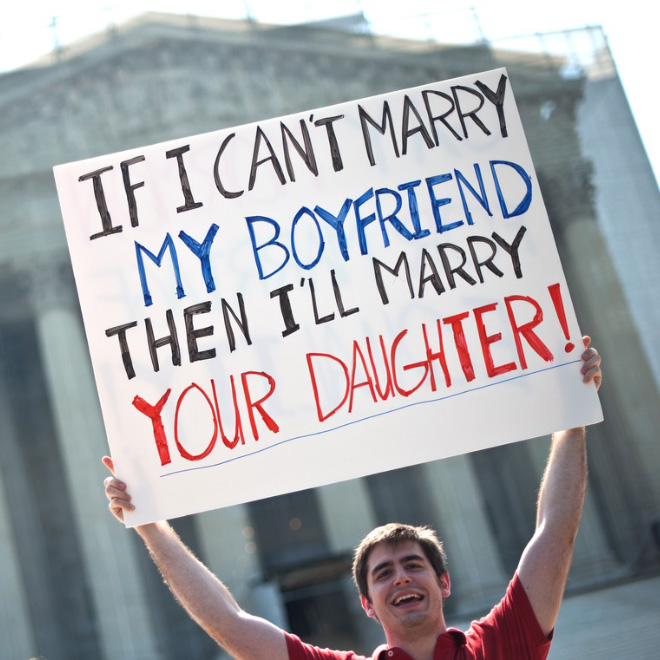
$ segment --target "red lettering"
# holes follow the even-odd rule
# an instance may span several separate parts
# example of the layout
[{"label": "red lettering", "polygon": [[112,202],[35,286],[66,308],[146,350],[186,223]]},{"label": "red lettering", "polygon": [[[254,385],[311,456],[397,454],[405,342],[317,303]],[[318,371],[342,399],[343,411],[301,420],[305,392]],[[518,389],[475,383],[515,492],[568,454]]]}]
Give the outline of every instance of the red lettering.
[{"label": "red lettering", "polygon": [[[364,357],[357,341],[353,341],[353,350],[352,367],[350,383],[350,392],[348,412],[352,412],[354,392],[359,387],[369,386],[368,387],[374,402],[378,402],[377,401],[373,385]],[[355,383],[355,379],[358,356],[362,366],[366,379],[360,382]]]},{"label": "red lettering", "polygon": [[230,375],[230,386],[231,386],[235,420],[235,430],[233,442],[225,436],[216,390],[215,381],[211,378],[211,383],[216,413],[220,432],[223,443],[228,449],[234,449],[240,441],[243,446],[245,443],[242,426],[242,422],[238,405],[235,383],[233,375]]},{"label": "red lettering", "polygon": [[[265,410],[262,405],[273,393],[275,389],[275,380],[268,374],[264,372],[258,372],[250,371],[241,374],[242,383],[251,427],[253,436],[255,440],[259,439],[254,412],[255,408],[266,425],[269,430],[275,433],[279,432],[279,427],[275,421]],[[269,389],[265,395],[256,401],[252,400],[247,380],[248,376],[257,376],[261,378],[265,378],[268,383]]]},{"label": "red lettering", "polygon": [[[310,374],[317,412],[317,416],[321,423],[337,412],[345,403],[349,395],[349,376],[347,366],[339,359],[329,354],[321,353],[308,353],[306,357],[308,368]],[[328,358],[339,364],[343,368],[345,379],[345,388],[344,395],[340,403],[336,406],[328,413],[324,414],[321,408],[318,385],[312,360],[312,358],[317,358],[319,357]]]},{"label": "red lettering", "polygon": [[515,362],[511,362],[495,367],[490,348],[491,344],[501,341],[502,337],[501,331],[492,335],[487,334],[483,320],[483,315],[496,310],[497,302],[473,309],[479,338],[484,358],[488,376],[491,378],[517,369]]},{"label": "red lettering", "polygon": [[391,372],[389,363],[387,359],[387,353],[382,335],[379,336],[380,347],[386,374],[386,387],[384,391],[381,390],[379,377],[377,368],[376,368],[372,352],[370,339],[366,337],[366,344],[374,379],[374,383],[377,393],[381,400],[385,400],[394,395],[394,391]]},{"label": "red lettering", "polygon": [[[175,442],[181,456],[190,461],[197,461],[203,459],[211,452],[215,445],[218,433],[218,424],[214,408],[212,403],[205,391],[195,383],[193,383],[185,389],[184,389],[177,401],[175,412],[174,429]],[[188,392],[194,389],[199,390],[208,404],[211,411],[214,426],[213,437],[203,452],[199,454],[192,454],[179,442],[178,421],[179,413],[181,405]]]},{"label": "red lettering", "polygon": [[418,383],[411,390],[406,390],[399,385],[397,377],[396,360],[396,355],[399,343],[403,340],[408,331],[404,330],[397,335],[392,345],[390,353],[391,357],[392,373],[395,387],[398,393],[405,397],[409,396],[417,390],[425,382],[429,369],[429,363],[425,361],[415,363],[406,365],[403,368],[404,371],[408,371],[412,369],[420,367],[424,368],[424,374]]},{"label": "red lettering", "polygon": [[432,360],[438,360],[444,375],[446,387],[451,387],[451,381],[450,374],[448,369],[444,350],[442,334],[442,328],[440,320],[436,320],[439,348],[437,352],[433,352],[430,346],[427,334],[426,324],[422,324],[422,328],[425,347],[425,352],[429,365],[429,369],[431,388],[434,393],[437,389],[434,371],[432,365]]},{"label": "red lettering", "polygon": [[[509,319],[514,335],[515,344],[522,369],[527,369],[527,362],[524,353],[521,336],[525,338],[530,347],[541,357],[546,361],[551,361],[555,358],[552,353],[533,330],[543,321],[543,312],[538,302],[530,297],[517,295],[514,295],[505,297],[505,302]],[[530,304],[535,310],[534,318],[526,323],[519,324],[515,315],[513,305],[514,302],[524,302]]]},{"label": "red lettering", "polygon": [[132,403],[136,409],[150,418],[152,423],[154,437],[159,457],[162,466],[169,464],[171,460],[166,436],[162,421],[161,414],[162,410],[170,395],[172,389],[168,389],[154,407],[139,396],[135,396]]},{"label": "red lettering", "polygon": [[467,382],[474,380],[475,376],[474,370],[467,345],[464,330],[462,325],[462,321],[469,316],[469,312],[463,312],[463,313],[442,319],[444,323],[452,326],[454,340],[461,366]]}]

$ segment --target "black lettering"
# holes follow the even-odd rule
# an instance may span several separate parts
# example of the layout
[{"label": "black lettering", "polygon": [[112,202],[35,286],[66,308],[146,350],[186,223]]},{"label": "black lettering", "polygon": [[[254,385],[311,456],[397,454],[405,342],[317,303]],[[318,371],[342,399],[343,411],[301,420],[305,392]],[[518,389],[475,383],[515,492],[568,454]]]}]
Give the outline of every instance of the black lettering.
[{"label": "black lettering", "polygon": [[[426,284],[430,283],[433,287],[438,295],[444,293],[445,289],[436,266],[428,251],[425,249],[422,250],[422,257],[420,265],[420,278],[418,292],[418,298],[423,298],[424,296]],[[430,276],[426,274],[427,265],[431,272]]]},{"label": "black lettering", "polygon": [[[269,141],[261,127],[257,127],[254,145],[252,161],[249,179],[249,184],[248,188],[250,191],[254,188],[257,168],[261,165],[267,162],[271,162],[273,169],[281,184],[285,185],[286,181],[279,161]],[[259,153],[262,140],[264,141],[270,155],[261,160],[257,160]]]},{"label": "black lettering", "polygon": [[224,298],[221,301],[222,310],[225,328],[231,353],[236,349],[236,343],[233,329],[230,318],[231,316],[243,335],[248,345],[252,343],[249,332],[248,321],[245,309],[243,295],[239,292],[237,296],[240,318]]},{"label": "black lettering", "polygon": [[[438,133],[435,124],[436,121],[441,122],[451,133],[458,141],[462,141],[462,138],[445,119],[455,111],[455,103],[451,96],[443,92],[432,90],[424,90],[422,93],[429,122],[433,135],[436,147],[439,145]],[[443,115],[434,116],[431,108],[430,99],[430,95],[438,96],[444,99],[450,104],[450,108]]]},{"label": "black lettering", "polygon": [[184,308],[184,315],[187,338],[187,342],[190,362],[194,362],[202,360],[214,358],[216,354],[215,348],[202,351],[198,350],[197,342],[198,338],[212,335],[214,330],[214,326],[210,326],[196,329],[193,322],[194,316],[203,313],[208,313],[211,309],[211,302],[207,301]]},{"label": "black lettering", "polygon": [[297,331],[301,327],[295,321],[288,293],[294,289],[293,284],[288,284],[271,292],[269,297],[272,299],[276,297],[279,298],[281,314],[285,324],[285,329],[282,333],[282,336],[285,337]]},{"label": "black lettering", "polygon": [[[404,101],[402,124],[402,142],[401,149],[402,155],[406,155],[407,151],[408,138],[416,133],[420,133],[428,149],[433,148],[434,144],[432,139],[427,130],[418,111],[409,97],[405,94]],[[409,128],[410,117],[411,110],[417,121],[417,127]]]},{"label": "black lettering", "polygon": [[105,172],[112,170],[114,166],[109,166],[86,174],[79,177],[78,181],[81,182],[92,179],[95,199],[97,207],[101,220],[103,230],[90,236],[91,240],[123,231],[122,225],[113,226],[105,197],[101,176]]},{"label": "black lettering", "polygon": [[373,166],[376,164],[374,156],[370,133],[367,124],[373,126],[382,135],[384,135],[389,125],[389,132],[395,154],[398,159],[399,153],[390,110],[389,104],[386,100],[383,104],[383,111],[382,120],[380,124],[370,117],[359,103],[358,108],[364,142],[370,164]]},{"label": "black lettering", "polygon": [[335,172],[343,170],[343,163],[333,124],[336,120],[343,119],[345,115],[338,115],[332,117],[324,118],[314,121],[314,127],[325,126],[332,159],[333,168]]},{"label": "black lettering", "polygon": [[[486,267],[498,277],[502,277],[504,273],[492,263],[497,250],[496,244],[488,238],[479,236],[470,236],[467,240],[472,259],[480,282],[483,283],[484,279],[482,272],[482,267]],[[490,247],[490,253],[482,262],[479,258],[475,247],[475,243],[480,243]]]},{"label": "black lettering", "polygon": [[280,122],[281,127],[282,139],[286,167],[291,181],[295,182],[295,175],[290,157],[289,142],[291,143],[304,162],[308,169],[316,176],[318,176],[318,169],[308,129],[303,119],[301,119],[300,124],[304,145],[304,149],[292,134],[289,128],[282,122]]},{"label": "black lettering", "polygon": [[105,333],[107,337],[118,336],[122,360],[127,376],[129,380],[135,377],[135,373],[126,337],[126,331],[130,328],[137,326],[137,322],[135,321],[107,329]]},{"label": "black lettering", "polygon": [[346,310],[343,303],[343,300],[339,286],[336,279],[335,270],[332,268],[331,273],[332,285],[334,294],[338,309],[342,318],[348,316],[357,312],[359,312],[359,308],[356,307]]},{"label": "black lettering", "polygon": [[129,209],[129,215],[132,227],[137,227],[139,224],[138,220],[137,207],[135,195],[135,190],[144,186],[145,185],[144,181],[136,183],[131,183],[128,168],[135,163],[142,162],[145,160],[145,156],[138,156],[120,163],[121,171]]},{"label": "black lettering", "polygon": [[[458,275],[471,285],[475,285],[476,282],[464,269],[467,259],[467,257],[463,249],[455,245],[448,243],[438,245],[438,249],[443,265],[447,281],[451,289],[457,288],[454,275]],[[451,250],[461,255],[461,263],[456,266],[452,266],[449,258],[447,254],[447,250]]]},{"label": "black lettering", "polygon": [[172,362],[173,366],[181,366],[181,356],[177,333],[172,312],[169,308],[166,312],[166,318],[170,334],[155,340],[151,319],[145,317],[145,326],[149,351],[153,367],[155,372],[159,372],[159,363],[156,349],[169,344],[171,349]]},{"label": "black lettering", "polygon": [[[467,117],[471,118],[478,127],[487,135],[491,134],[487,127],[483,123],[477,115],[479,111],[483,106],[485,101],[483,96],[474,90],[464,86],[456,85],[451,88],[459,118],[463,131],[464,138],[468,138],[467,126],[465,120]],[[475,108],[469,111],[465,112],[460,105],[458,94],[458,90],[468,93],[479,100],[479,105]]]},{"label": "black lettering", "polygon": [[396,264],[393,269],[377,259],[373,257],[373,266],[378,290],[383,304],[388,304],[389,300],[383,280],[382,269],[386,270],[396,278],[399,274],[400,269],[403,265],[411,299],[414,299],[414,294],[407,257],[405,252],[401,252],[399,256]]},{"label": "black lettering", "polygon": [[239,197],[243,194],[244,190],[238,191],[227,191],[221,181],[219,171],[219,166],[220,160],[229,142],[234,138],[236,134],[232,133],[223,140],[215,160],[214,167],[214,179],[216,187],[221,194],[227,199],[231,199]]},{"label": "black lettering", "polygon": [[522,272],[519,251],[520,244],[526,231],[526,226],[521,226],[512,244],[508,244],[507,241],[498,234],[494,232],[492,236],[495,241],[510,255],[515,274],[518,279],[522,278]]},{"label": "black lettering", "polygon": [[493,92],[490,88],[480,81],[476,81],[475,84],[481,91],[487,99],[493,103],[496,107],[502,137],[508,137],[506,122],[503,105],[506,88],[507,77],[503,74],[502,74],[498,84],[497,92]]},{"label": "black lettering", "polygon": [[185,145],[166,152],[166,158],[176,158],[177,162],[180,182],[185,202],[183,206],[177,207],[177,213],[180,213],[198,208],[204,205],[200,202],[195,202],[192,194],[188,177],[182,155],[190,150],[190,145]]}]

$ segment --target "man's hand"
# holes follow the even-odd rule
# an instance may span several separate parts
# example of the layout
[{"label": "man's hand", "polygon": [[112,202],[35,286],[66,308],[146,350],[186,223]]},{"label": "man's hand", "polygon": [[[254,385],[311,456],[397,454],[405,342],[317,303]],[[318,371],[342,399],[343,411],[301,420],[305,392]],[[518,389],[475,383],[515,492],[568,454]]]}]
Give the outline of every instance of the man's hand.
[{"label": "man's hand", "polygon": [[601,358],[596,349],[590,347],[591,337],[587,336],[582,337],[585,349],[581,357],[583,364],[581,370],[584,383],[594,382],[598,390],[602,381],[601,362]]},{"label": "man's hand", "polygon": [[133,511],[135,508],[131,501],[131,495],[127,491],[127,485],[116,477],[114,470],[114,464],[112,458],[108,456],[104,456],[101,460],[107,469],[113,474],[104,480],[105,494],[110,501],[109,508],[112,513],[119,521],[124,522],[124,511],[127,510]]}]

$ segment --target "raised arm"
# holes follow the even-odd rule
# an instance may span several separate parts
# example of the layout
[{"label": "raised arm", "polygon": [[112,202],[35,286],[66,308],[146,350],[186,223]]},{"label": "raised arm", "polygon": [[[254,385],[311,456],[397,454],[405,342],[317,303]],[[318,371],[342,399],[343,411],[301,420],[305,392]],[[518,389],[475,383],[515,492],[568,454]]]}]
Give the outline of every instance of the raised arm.
[{"label": "raised arm", "polygon": [[[582,427],[556,433],[553,437],[549,456],[539,493],[535,534],[523,553],[517,571],[543,632],[547,635],[553,630],[559,611],[570,566],[573,549],[583,508],[587,483],[586,430]],[[582,356],[582,375],[585,383],[594,382],[598,388],[601,382],[600,357],[595,349],[589,347],[590,337],[584,337],[585,351]]]},{"label": "raised arm", "polygon": [[[136,531],[144,542],[152,558],[173,594],[195,622],[232,656],[238,660],[289,660],[284,634],[281,629],[264,619],[253,616],[241,609],[225,585],[202,564],[183,543],[168,522],[159,522],[135,527]],[[103,463],[114,473],[105,480],[105,492],[110,501],[110,509],[118,520],[123,521],[123,512],[134,508],[125,484],[115,477],[111,458],[104,456]]]}]

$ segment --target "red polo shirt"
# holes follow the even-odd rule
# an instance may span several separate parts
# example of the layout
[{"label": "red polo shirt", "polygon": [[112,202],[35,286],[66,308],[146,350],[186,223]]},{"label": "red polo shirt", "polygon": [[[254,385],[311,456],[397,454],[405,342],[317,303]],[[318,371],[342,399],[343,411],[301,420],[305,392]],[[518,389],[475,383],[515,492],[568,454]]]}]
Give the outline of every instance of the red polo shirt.
[{"label": "red polo shirt", "polygon": [[[544,635],[537,621],[526,593],[516,574],[511,582],[503,599],[483,619],[474,622],[466,633],[452,628],[438,637],[433,660],[545,660],[549,652],[551,640]],[[320,648],[304,643],[296,636],[286,633],[289,660],[368,660],[363,656],[354,653]],[[389,648],[384,645],[377,648],[372,655],[372,660],[413,660],[404,651],[396,647]]]}]

